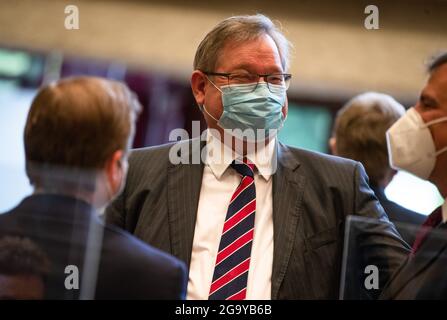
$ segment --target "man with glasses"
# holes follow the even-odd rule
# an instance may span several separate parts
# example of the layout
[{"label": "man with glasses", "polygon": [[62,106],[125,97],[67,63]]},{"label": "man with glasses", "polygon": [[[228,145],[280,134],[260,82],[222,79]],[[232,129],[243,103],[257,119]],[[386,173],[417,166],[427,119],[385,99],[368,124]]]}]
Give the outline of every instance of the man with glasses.
[{"label": "man with glasses", "polygon": [[[169,162],[170,156],[177,153],[172,144],[134,151],[130,158],[129,176],[124,192],[106,211],[108,221],[127,229],[145,241],[174,255],[184,261],[189,267],[188,299],[299,299],[336,298],[338,294],[344,220],[347,215],[356,214],[389,221],[367,184],[366,176],[361,165],[355,162],[289,147],[280,143],[276,136],[287,116],[287,91],[291,77],[287,72],[289,65],[288,55],[289,42],[273,22],[265,15],[231,17],[221,22],[206,35],[197,49],[191,81],[192,91],[208,125],[203,143],[196,139],[181,142],[194,158],[195,154],[205,155],[200,164],[178,163]],[[403,258],[407,251],[393,226],[380,230],[372,230],[366,242],[371,263],[377,263],[384,281]]]}]

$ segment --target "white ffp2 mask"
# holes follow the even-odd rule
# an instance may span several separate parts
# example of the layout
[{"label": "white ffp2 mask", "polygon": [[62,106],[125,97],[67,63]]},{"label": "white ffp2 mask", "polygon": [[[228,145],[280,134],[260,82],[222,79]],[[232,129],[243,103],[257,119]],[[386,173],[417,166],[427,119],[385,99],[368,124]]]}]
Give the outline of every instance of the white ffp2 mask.
[{"label": "white ffp2 mask", "polygon": [[390,164],[392,168],[406,171],[415,175],[422,179],[427,180],[432,172],[436,162],[436,157],[447,150],[447,146],[437,151],[430,131],[429,126],[442,122],[447,121],[447,116],[425,123],[418,112],[414,108],[410,108],[387,132],[387,141]]}]

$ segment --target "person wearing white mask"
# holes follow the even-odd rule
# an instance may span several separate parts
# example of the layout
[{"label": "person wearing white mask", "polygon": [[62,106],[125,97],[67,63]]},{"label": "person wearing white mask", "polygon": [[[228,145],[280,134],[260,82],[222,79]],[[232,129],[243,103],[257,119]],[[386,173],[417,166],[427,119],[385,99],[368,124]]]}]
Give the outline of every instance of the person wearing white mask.
[{"label": "person wearing white mask", "polygon": [[[23,199],[19,205],[0,216],[0,240],[9,237],[28,238],[43,250],[51,264],[45,283],[44,298],[52,299],[184,299],[186,288],[186,272],[183,262],[140,241],[124,231],[103,223],[96,213],[120,193],[125,182],[127,173],[127,155],[135,132],[135,122],[141,108],[137,99],[124,83],[96,77],[72,77],[46,85],[39,90],[31,105],[24,131],[24,140],[26,160],[26,171],[34,190],[33,194]],[[11,269],[9,273],[21,275],[21,269]]]},{"label": "person wearing white mask", "polygon": [[435,184],[442,196],[446,199],[443,204],[430,215],[419,232],[414,243],[410,256],[396,275],[388,284],[382,295],[382,299],[447,299],[447,275],[445,271],[447,265],[447,51],[434,58],[428,67],[429,77],[416,105],[408,110],[406,114],[393,125],[387,133],[388,146],[391,166],[397,169],[406,171]]}]

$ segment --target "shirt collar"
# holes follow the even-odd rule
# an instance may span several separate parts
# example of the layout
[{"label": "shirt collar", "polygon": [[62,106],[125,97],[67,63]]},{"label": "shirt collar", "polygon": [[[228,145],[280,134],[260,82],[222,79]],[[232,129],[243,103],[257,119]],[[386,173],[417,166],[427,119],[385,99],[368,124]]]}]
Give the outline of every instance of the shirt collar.
[{"label": "shirt collar", "polygon": [[[206,134],[207,148],[206,159],[205,164],[209,166],[215,177],[219,180],[234,159],[243,158],[237,154],[228,146],[222,142],[212,134],[208,129]],[[250,162],[254,163],[260,175],[267,181],[271,178],[273,171],[273,163],[276,159],[274,158],[276,147],[276,138],[273,138],[264,149],[249,152],[246,156]]]}]

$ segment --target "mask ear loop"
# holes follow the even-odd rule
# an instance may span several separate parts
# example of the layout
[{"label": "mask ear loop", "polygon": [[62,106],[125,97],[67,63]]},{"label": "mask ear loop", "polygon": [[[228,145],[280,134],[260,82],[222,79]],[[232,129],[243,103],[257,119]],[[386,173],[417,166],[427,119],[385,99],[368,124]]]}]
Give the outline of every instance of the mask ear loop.
[{"label": "mask ear loop", "polygon": [[215,85],[214,82],[213,82],[209,79],[208,75],[205,74],[206,79],[220,92],[221,92],[221,94],[223,93],[220,88]]},{"label": "mask ear loop", "polygon": [[[425,126],[427,129],[430,126],[447,121],[447,116],[437,119],[433,120],[426,123]],[[437,156],[447,151],[447,146],[443,148],[442,148],[434,153],[435,156]]]},{"label": "mask ear loop", "polygon": [[435,156],[438,156],[443,153],[447,151],[447,146],[443,147],[445,148],[442,148],[439,150],[435,152]]},{"label": "mask ear loop", "polygon": [[[203,112],[204,112],[214,120],[217,122],[220,121],[217,119],[212,115],[208,112],[204,104],[203,105],[199,105],[199,109]],[[222,92],[209,78],[205,73],[205,75],[206,79],[222,94]]]},{"label": "mask ear loop", "polygon": [[443,117],[441,117],[441,118],[430,121],[425,124],[426,127],[432,126],[432,125],[447,121],[447,116]]},{"label": "mask ear loop", "polygon": [[199,105],[200,110],[204,112],[214,120],[217,122],[220,120],[217,119],[212,115],[208,112],[205,106],[206,105]]}]

